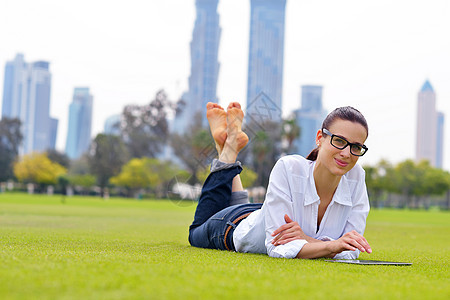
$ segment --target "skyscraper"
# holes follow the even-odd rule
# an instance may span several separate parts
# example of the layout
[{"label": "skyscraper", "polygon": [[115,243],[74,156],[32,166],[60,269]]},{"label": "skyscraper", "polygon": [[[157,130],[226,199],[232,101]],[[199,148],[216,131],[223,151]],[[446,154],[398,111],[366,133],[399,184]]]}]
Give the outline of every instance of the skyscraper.
[{"label": "skyscraper", "polygon": [[294,141],[294,152],[305,157],[316,147],[315,140],[317,131],[321,128],[323,120],[324,120],[328,112],[323,108],[322,101],[322,86],[302,85],[301,108],[294,111],[296,117],[297,123],[301,130],[299,138]]},{"label": "skyscraper", "polygon": [[436,95],[434,90],[429,81],[427,80],[422,87],[418,95],[417,120],[416,158],[416,160],[428,160],[433,167],[442,167],[443,155],[443,139],[444,137],[443,133],[444,115],[436,111]]},{"label": "skyscraper", "polygon": [[69,116],[68,131],[66,145],[66,153],[70,159],[78,159],[84,152],[88,150],[90,144],[91,138],[92,108],[93,97],[89,92],[89,88],[84,87],[82,88],[75,88],[74,91],[73,100],[69,108]]},{"label": "skyscraper", "polygon": [[221,31],[217,10],[218,0],[196,0],[196,17],[190,49],[191,53],[191,73],[189,79],[189,89],[182,97],[186,104],[181,112],[176,117],[174,124],[174,131],[182,133],[187,129],[197,115],[201,116],[203,126],[207,126],[206,113],[206,104],[208,101],[217,102],[216,90],[220,65],[218,61],[218,53]]},{"label": "skyscraper", "polygon": [[264,106],[271,105],[270,110],[280,112],[271,116],[273,122],[281,120],[282,98],[283,68],[284,46],[285,12],[286,0],[251,0],[250,33],[248,71],[247,100],[247,115],[250,116],[256,112],[258,105],[254,101],[258,101],[258,97],[262,92],[270,101],[265,101]]},{"label": "skyscraper", "polygon": [[14,60],[7,62],[5,68],[4,87],[2,111],[2,116],[21,119],[22,125],[23,143],[19,150],[20,155],[25,154],[35,151],[44,151],[48,149],[54,149],[58,122],[49,116],[50,105],[51,74],[49,70],[49,63],[44,61],[37,61],[33,63],[25,63],[23,54],[17,54]]},{"label": "skyscraper", "polygon": [[444,150],[443,152],[444,142],[444,128],[445,118],[444,113],[438,111],[437,116],[437,136],[436,157],[436,167],[439,168],[443,168],[443,156]]}]

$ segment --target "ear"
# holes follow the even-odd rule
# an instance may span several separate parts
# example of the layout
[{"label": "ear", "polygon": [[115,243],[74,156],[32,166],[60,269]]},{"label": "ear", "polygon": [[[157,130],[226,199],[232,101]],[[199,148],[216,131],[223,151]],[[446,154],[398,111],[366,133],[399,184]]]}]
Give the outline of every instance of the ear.
[{"label": "ear", "polygon": [[320,145],[322,142],[322,140],[324,137],[321,129],[320,128],[317,132],[316,137],[316,145]]}]

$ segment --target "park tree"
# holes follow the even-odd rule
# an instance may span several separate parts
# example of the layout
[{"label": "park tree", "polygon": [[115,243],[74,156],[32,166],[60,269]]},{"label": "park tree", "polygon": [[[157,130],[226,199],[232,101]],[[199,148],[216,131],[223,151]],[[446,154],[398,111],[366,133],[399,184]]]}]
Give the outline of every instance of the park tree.
[{"label": "park tree", "polygon": [[67,177],[70,185],[73,186],[78,193],[85,194],[96,184],[97,180],[95,176],[91,174],[69,174]]},{"label": "park tree", "polygon": [[157,198],[166,197],[168,192],[169,186],[176,176],[182,176],[183,173],[185,173],[182,169],[172,162],[168,161],[162,161],[155,159],[149,159],[146,163],[147,167],[154,173],[158,174],[158,180],[155,185],[151,185],[151,188]]},{"label": "park tree", "polygon": [[383,160],[375,167],[371,167],[365,166],[366,174],[366,182],[369,194],[372,198],[378,199],[382,193],[387,192],[402,195],[403,201],[400,206],[418,207],[420,199],[428,197],[432,195],[442,195],[450,189],[450,176],[448,172],[432,167],[429,162],[424,160],[419,162],[415,162],[411,160],[406,160],[394,166]]},{"label": "park tree", "polygon": [[13,118],[3,117],[0,121],[0,182],[8,180],[14,178],[13,168],[13,164],[18,155],[19,147],[22,141],[23,137],[21,133],[21,123],[19,119]]},{"label": "park tree", "polygon": [[96,184],[97,180],[95,176],[90,173],[89,158],[89,154],[85,152],[82,156],[75,160],[70,160],[70,166],[68,172],[67,178],[69,181],[69,185],[73,187],[78,193],[85,194]]},{"label": "park tree", "polygon": [[441,169],[429,167],[425,172],[424,185],[423,187],[425,195],[442,195],[446,192],[450,191],[450,173]]},{"label": "park tree", "polygon": [[166,161],[162,161],[152,158],[133,158],[128,163],[123,166],[121,171],[118,175],[111,178],[110,181],[113,185],[124,187],[128,190],[129,195],[136,194],[143,190],[151,189],[155,193],[156,197],[163,197],[166,189],[169,183],[176,175],[180,171],[171,163]]},{"label": "park tree", "polygon": [[250,141],[246,149],[249,152],[246,156],[246,165],[250,166],[251,169],[255,171],[258,175],[255,185],[267,187],[270,173],[274,165],[281,155],[281,125],[273,122],[267,122],[263,124],[249,124],[244,131],[249,135]]},{"label": "park tree", "polygon": [[71,160],[69,169],[68,173],[73,175],[77,174],[81,175],[88,174],[90,173],[89,160],[89,153],[86,153],[77,159],[73,160]]},{"label": "park tree", "polygon": [[108,184],[110,178],[120,173],[121,168],[128,160],[129,155],[126,147],[119,137],[112,135],[98,134],[91,144],[89,149],[88,160],[90,169],[90,173],[96,176],[98,184],[100,188],[102,198],[104,195],[105,188]]},{"label": "park tree", "polygon": [[433,195],[442,195],[450,189],[450,182],[449,173],[437,168],[432,167],[428,160],[423,160],[416,164],[416,173],[418,174],[420,183],[412,190],[415,196],[415,202],[413,205],[414,207],[418,207],[418,202],[420,198],[427,198]]},{"label": "park tree", "polygon": [[121,136],[127,147],[131,157],[135,158],[146,157],[156,157],[163,150],[169,135],[169,128],[167,119],[168,115],[175,110],[175,106],[168,98],[164,90],[159,90],[154,99],[147,105],[140,106],[138,105],[127,105],[124,109],[122,113],[120,128]]},{"label": "park tree", "polygon": [[134,158],[127,163],[123,166],[121,171],[118,175],[111,178],[110,181],[113,184],[117,186],[125,187],[128,191],[130,195],[136,193],[140,190],[148,188],[158,180],[158,173],[152,173],[151,170],[146,167],[146,162],[147,158]]},{"label": "park tree", "polygon": [[58,177],[66,173],[67,169],[57,163],[53,162],[49,159],[45,153],[30,153],[32,154],[25,155],[19,160],[14,164],[14,173],[17,179],[21,182],[28,183],[38,184],[41,190],[48,185],[54,185],[58,183]]},{"label": "park tree", "polygon": [[46,152],[47,157],[52,161],[57,163],[61,165],[66,168],[69,168],[70,166],[70,158],[64,153],[54,149],[48,149]]},{"label": "park tree", "polygon": [[385,160],[381,160],[377,165],[373,166],[366,165],[364,166],[365,174],[365,179],[370,201],[377,207],[380,201],[384,200],[384,196],[389,192],[395,191],[396,189],[394,185],[395,179],[394,181],[395,176],[394,172],[393,167],[389,162]]},{"label": "park tree", "polygon": [[301,132],[301,128],[297,125],[297,121],[295,117],[295,115],[292,115],[282,121],[283,122],[282,127],[282,138],[284,146],[283,148],[283,152],[289,154],[293,153],[293,145],[294,141],[300,137]]}]

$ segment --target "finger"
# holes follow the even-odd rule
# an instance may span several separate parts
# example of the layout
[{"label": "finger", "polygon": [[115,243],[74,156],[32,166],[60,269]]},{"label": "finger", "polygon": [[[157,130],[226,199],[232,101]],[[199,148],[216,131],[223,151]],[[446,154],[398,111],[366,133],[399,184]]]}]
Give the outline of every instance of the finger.
[{"label": "finger", "polygon": [[284,234],[284,232],[279,233],[272,241],[272,244],[274,244],[278,242],[279,240],[283,238]]},{"label": "finger", "polygon": [[286,239],[279,241],[278,241],[277,245],[281,245],[286,244],[295,240],[299,240],[301,238],[295,237],[291,237],[293,238]]},{"label": "finger", "polygon": [[285,234],[286,234],[284,231],[282,232],[275,237],[272,241],[272,244],[276,245],[277,244],[281,241],[279,240],[283,240],[284,237],[285,239]]},{"label": "finger", "polygon": [[340,244],[340,248],[343,250],[339,250],[339,252],[347,250],[354,251],[357,249],[350,243],[349,242],[348,240],[344,239],[342,239]]},{"label": "finger", "polygon": [[365,252],[365,248],[355,239],[351,239],[349,242],[350,245],[359,250],[362,252]]},{"label": "finger", "polygon": [[372,251],[371,247],[365,238],[363,236],[362,240],[363,239],[362,245],[365,249],[367,253],[372,253]]},{"label": "finger", "polygon": [[271,243],[273,244],[277,243],[277,242],[281,237],[280,233],[279,235],[278,235],[273,239]]},{"label": "finger", "polygon": [[285,214],[284,218],[286,222],[286,223],[290,223],[294,221],[286,214]]},{"label": "finger", "polygon": [[358,233],[359,232],[353,231],[352,231],[354,238],[364,249],[366,252],[371,253],[372,251],[372,250],[369,244],[365,238],[365,237]]},{"label": "finger", "polygon": [[290,240],[301,239],[303,238],[297,234],[298,233],[292,232],[290,233],[284,233],[280,235],[277,239],[274,244],[285,244],[286,242],[286,240]]},{"label": "finger", "polygon": [[272,236],[274,236],[294,226],[295,226],[295,224],[289,223],[287,224],[285,224],[281,226],[272,233]]},{"label": "finger", "polygon": [[278,241],[279,240],[279,236],[278,236],[274,238],[271,243],[275,245]]}]

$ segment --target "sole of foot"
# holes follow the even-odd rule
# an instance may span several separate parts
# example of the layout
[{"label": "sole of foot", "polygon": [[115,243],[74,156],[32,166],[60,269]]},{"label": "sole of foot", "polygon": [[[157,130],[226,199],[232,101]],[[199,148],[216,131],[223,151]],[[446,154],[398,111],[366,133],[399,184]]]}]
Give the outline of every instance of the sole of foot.
[{"label": "sole of foot", "polygon": [[228,105],[227,111],[227,129],[229,137],[233,136],[235,138],[237,145],[237,150],[238,152],[245,147],[248,142],[248,137],[242,130],[242,126],[244,114],[239,103],[233,102]]},{"label": "sole of foot", "polygon": [[227,112],[219,105],[215,103],[208,102],[206,108],[207,106],[207,111],[206,115],[210,126],[211,133],[216,144],[216,147],[219,153],[220,154],[223,149],[225,142],[227,138]]}]

